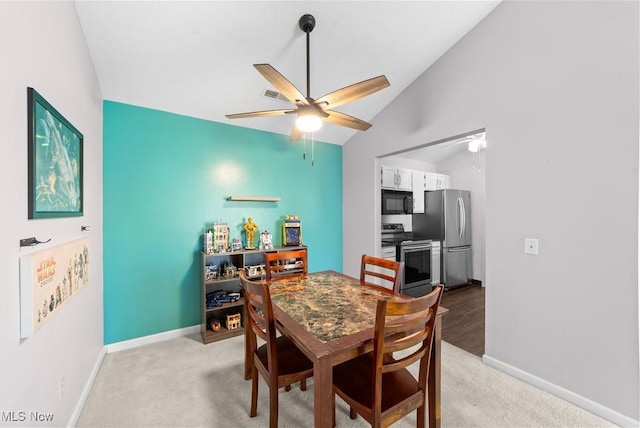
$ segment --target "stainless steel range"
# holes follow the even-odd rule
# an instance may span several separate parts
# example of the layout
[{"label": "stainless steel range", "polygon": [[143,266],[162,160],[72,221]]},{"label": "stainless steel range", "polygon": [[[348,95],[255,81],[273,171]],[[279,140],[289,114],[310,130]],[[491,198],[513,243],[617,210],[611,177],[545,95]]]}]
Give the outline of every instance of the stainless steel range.
[{"label": "stainless steel range", "polygon": [[396,246],[396,259],[404,263],[404,274],[402,280],[400,291],[405,294],[415,297],[419,297],[428,294],[432,289],[432,271],[431,267],[432,259],[432,243],[430,239],[424,239],[417,236],[410,232],[405,232],[404,227],[402,223],[383,223],[381,237],[382,246]]}]

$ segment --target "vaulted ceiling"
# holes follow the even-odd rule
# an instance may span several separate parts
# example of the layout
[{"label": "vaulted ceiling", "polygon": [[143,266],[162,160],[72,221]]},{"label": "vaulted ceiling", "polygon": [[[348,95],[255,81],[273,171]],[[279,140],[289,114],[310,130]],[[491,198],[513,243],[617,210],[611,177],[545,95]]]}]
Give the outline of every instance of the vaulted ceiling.
[{"label": "vaulted ceiling", "polygon": [[[312,97],[316,98],[340,88],[382,74],[386,75],[392,86],[335,109],[375,124],[375,116],[421,74],[490,12],[501,1],[90,1],[76,0],[76,7],[94,64],[104,99],[230,124],[289,135],[295,119],[295,115],[229,120],[225,114],[288,108],[291,103],[264,97],[264,89],[274,89],[251,65],[268,62],[302,92],[306,93],[306,35],[298,26],[299,17],[309,12],[316,18],[316,26],[310,37],[311,57],[310,88]],[[326,123],[313,137],[318,140],[342,145],[357,131]]]}]

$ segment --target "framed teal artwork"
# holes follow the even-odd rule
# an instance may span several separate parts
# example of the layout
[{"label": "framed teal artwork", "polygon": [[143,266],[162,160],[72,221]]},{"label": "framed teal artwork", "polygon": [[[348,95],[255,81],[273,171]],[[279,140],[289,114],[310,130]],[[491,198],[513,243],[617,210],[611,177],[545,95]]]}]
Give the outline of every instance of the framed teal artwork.
[{"label": "framed teal artwork", "polygon": [[28,101],[28,219],[83,216],[83,135],[34,89],[27,87]]}]

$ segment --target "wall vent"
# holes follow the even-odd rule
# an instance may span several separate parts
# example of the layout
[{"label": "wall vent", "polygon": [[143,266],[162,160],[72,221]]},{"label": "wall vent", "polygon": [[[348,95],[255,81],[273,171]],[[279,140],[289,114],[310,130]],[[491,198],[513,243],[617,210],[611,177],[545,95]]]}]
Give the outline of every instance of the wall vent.
[{"label": "wall vent", "polygon": [[262,96],[267,98],[285,102],[289,103],[289,102],[286,97],[285,97],[279,92],[275,90],[267,88],[265,88],[262,94]]}]

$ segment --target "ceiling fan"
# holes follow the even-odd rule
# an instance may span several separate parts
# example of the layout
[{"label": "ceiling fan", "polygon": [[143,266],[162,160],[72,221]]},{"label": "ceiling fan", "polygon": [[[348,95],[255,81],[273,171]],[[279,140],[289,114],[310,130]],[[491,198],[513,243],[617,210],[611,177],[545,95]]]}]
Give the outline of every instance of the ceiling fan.
[{"label": "ceiling fan", "polygon": [[288,100],[296,106],[296,108],[274,110],[258,111],[225,115],[230,119],[273,116],[291,114],[297,114],[297,119],[290,136],[291,141],[299,140],[307,132],[313,132],[320,128],[322,121],[358,130],[365,131],[370,128],[371,124],[350,115],[333,110],[334,108],[359,99],[385,88],[390,85],[386,77],[382,75],[347,86],[315,99],[310,96],[309,44],[310,32],[315,28],[315,18],[309,14],[305,14],[299,20],[299,28],[306,33],[306,47],[307,95],[305,96],[290,82],[274,68],[268,64],[254,64],[255,68]]},{"label": "ceiling fan", "polygon": [[433,146],[445,150],[450,149],[455,146],[461,144],[466,144],[468,150],[475,153],[482,149],[486,148],[486,142],[485,131],[474,134],[468,135],[464,137],[447,141]]}]

